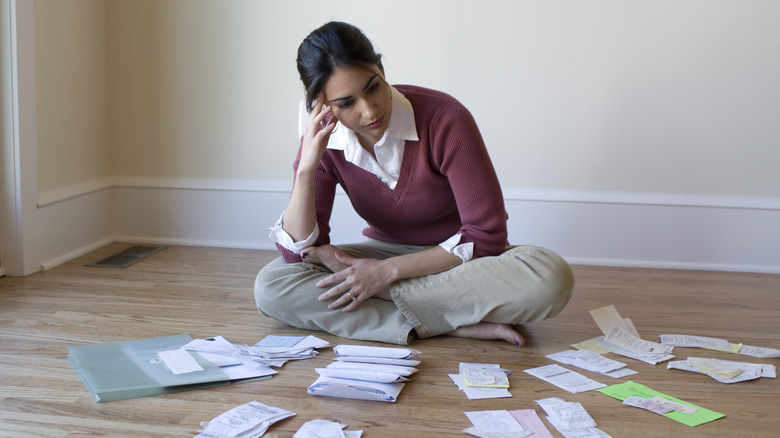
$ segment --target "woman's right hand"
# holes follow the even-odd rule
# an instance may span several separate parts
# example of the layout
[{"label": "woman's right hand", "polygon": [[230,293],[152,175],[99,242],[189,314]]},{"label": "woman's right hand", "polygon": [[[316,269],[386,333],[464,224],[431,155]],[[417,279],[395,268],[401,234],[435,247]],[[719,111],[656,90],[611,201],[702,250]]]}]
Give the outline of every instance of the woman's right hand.
[{"label": "woman's right hand", "polygon": [[334,115],[326,121],[327,115],[332,115],[330,106],[325,103],[325,97],[324,92],[320,92],[312,110],[309,119],[304,128],[303,140],[300,160],[298,166],[298,171],[314,171],[317,167],[327,147],[329,138],[335,128],[337,120]]}]

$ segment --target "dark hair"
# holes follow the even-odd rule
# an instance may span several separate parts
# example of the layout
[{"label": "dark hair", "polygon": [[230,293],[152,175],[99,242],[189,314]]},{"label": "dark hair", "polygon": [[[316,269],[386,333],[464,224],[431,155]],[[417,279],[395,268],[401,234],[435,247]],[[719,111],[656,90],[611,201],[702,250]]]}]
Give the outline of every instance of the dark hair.
[{"label": "dark hair", "polygon": [[381,55],[375,52],[372,43],[360,29],[352,25],[342,22],[329,22],[310,33],[299,46],[297,60],[297,67],[305,90],[307,110],[311,111],[317,96],[337,67],[354,66],[364,67],[376,65],[381,66]]}]

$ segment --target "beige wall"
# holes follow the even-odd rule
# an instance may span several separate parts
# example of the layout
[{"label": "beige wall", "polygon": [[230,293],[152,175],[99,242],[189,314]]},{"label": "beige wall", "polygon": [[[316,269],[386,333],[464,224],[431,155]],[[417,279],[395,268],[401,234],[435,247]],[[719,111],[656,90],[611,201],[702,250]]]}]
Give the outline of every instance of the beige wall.
[{"label": "beige wall", "polygon": [[101,0],[73,0],[65,2],[57,0],[35,0],[35,30],[36,96],[37,100],[39,189],[42,192],[110,175],[109,159],[108,115],[107,22],[105,2]]},{"label": "beige wall", "polygon": [[466,103],[478,120],[505,188],[511,188],[780,197],[780,25],[780,3],[772,0],[558,1],[502,1],[402,0],[387,4],[342,0],[327,1],[85,0],[36,0],[36,39],[39,176],[41,192],[103,176],[287,180],[297,145],[297,110],[301,92],[294,63],[296,46],[311,29],[330,19],[348,20],[362,27],[383,54],[390,82],[419,84],[447,91]]}]

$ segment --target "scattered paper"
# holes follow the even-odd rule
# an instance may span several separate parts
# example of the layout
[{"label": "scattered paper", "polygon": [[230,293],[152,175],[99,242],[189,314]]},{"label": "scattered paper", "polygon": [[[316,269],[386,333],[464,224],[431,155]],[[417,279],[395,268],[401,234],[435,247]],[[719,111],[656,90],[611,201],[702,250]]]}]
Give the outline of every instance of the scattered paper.
[{"label": "scattered paper", "polygon": [[[215,363],[228,373],[244,375],[251,374],[251,370],[259,372],[265,372],[266,376],[277,373],[267,366],[280,367],[289,360],[296,360],[312,358],[318,354],[315,348],[323,348],[329,346],[328,342],[314,336],[298,337],[275,336],[271,335],[257,343],[261,345],[275,345],[277,346],[262,347],[233,344],[220,336],[204,339],[196,339],[183,346],[184,350],[196,351],[205,359]],[[227,371],[228,366],[243,366],[243,369],[237,368]],[[292,346],[278,346],[291,344],[295,341]],[[258,364],[267,365],[259,368]]]},{"label": "scattered paper", "polygon": [[643,385],[630,381],[613,385],[604,388],[598,389],[598,391],[611,397],[622,401],[632,396],[647,398],[659,397],[697,408],[695,412],[691,414],[683,413],[676,410],[665,414],[663,416],[692,427],[725,417],[724,414],[712,411],[653,390]]},{"label": "scattered paper", "polygon": [[579,343],[571,344],[570,346],[578,350],[588,350],[602,355],[613,351],[612,349],[608,348],[602,344],[604,337],[599,335],[598,337],[584,341]]},{"label": "scattered paper", "polygon": [[533,432],[527,438],[553,438],[549,431],[540,418],[534,409],[521,409],[517,410],[512,410],[508,412],[526,429]]},{"label": "scattered paper", "polygon": [[159,351],[157,354],[163,361],[172,373],[177,375],[199,371],[203,371],[204,370],[193,356],[185,350],[178,349],[178,350]]},{"label": "scattered paper", "polygon": [[738,367],[719,362],[713,359],[699,358],[689,358],[685,361],[691,366],[706,374],[713,374],[720,377],[731,379],[743,373],[743,369]]},{"label": "scattered paper", "polygon": [[257,401],[253,401],[234,408],[221,414],[210,421],[201,423],[203,430],[194,438],[257,438],[263,435],[272,424],[296,414],[280,408],[268,406]]},{"label": "scattered paper", "polygon": [[548,421],[565,437],[588,438],[602,438],[609,437],[609,435],[596,428],[597,424],[580,403],[576,402],[568,402],[559,398],[553,397],[535,401],[547,414]]},{"label": "scattered paper", "polygon": [[617,354],[654,364],[673,358],[671,354],[673,347],[659,343],[650,342],[642,339],[629,319],[623,319],[613,305],[591,310],[590,312],[594,320],[606,337],[600,343]]},{"label": "scattered paper", "polygon": [[491,388],[469,387],[463,384],[462,378],[462,374],[448,374],[451,379],[460,390],[464,392],[469,399],[478,399],[503,398],[512,397],[511,393],[505,388]]},{"label": "scattered paper", "polygon": [[624,363],[607,358],[599,354],[589,350],[568,350],[548,355],[546,357],[559,362],[615,378],[636,374],[636,371],[628,369]]},{"label": "scattered paper", "polygon": [[713,338],[709,337],[683,335],[675,334],[668,334],[666,335],[659,335],[659,339],[662,344],[678,347],[708,348],[711,349],[728,349],[729,345],[728,341],[724,339]]},{"label": "scattered paper", "polygon": [[767,348],[743,345],[739,350],[739,354],[760,358],[776,358],[780,357],[780,350],[771,348]]},{"label": "scattered paper", "polygon": [[655,413],[661,415],[665,414],[669,412],[674,411],[674,409],[668,406],[653,399],[646,398],[635,396],[631,396],[624,400],[623,404],[647,410]]},{"label": "scattered paper", "polygon": [[591,310],[589,312],[599,328],[606,335],[611,332],[616,326],[638,338],[640,337],[633,324],[621,317],[621,316],[613,305],[609,305],[603,307]]},{"label": "scattered paper", "polygon": [[658,396],[653,396],[652,400],[660,404],[667,406],[673,410],[686,414],[690,415],[694,413],[698,410],[698,407],[677,402]]},{"label": "scattered paper", "polygon": [[344,430],[347,424],[320,419],[316,419],[305,422],[292,437],[295,438],[360,438],[362,434],[361,430],[354,431]]},{"label": "scattered paper", "polygon": [[606,385],[588,378],[583,375],[567,369],[556,364],[552,364],[544,366],[525,370],[523,371],[572,393],[577,393],[605,387]]},{"label": "scattered paper", "polygon": [[769,378],[776,378],[776,367],[771,364],[757,364],[742,362],[727,361],[716,359],[707,359],[690,357],[684,361],[675,361],[671,362],[667,365],[667,369],[676,369],[704,374],[722,383],[736,383],[744,381],[757,379],[762,377]]},{"label": "scattered paper", "polygon": [[507,410],[492,410],[488,411],[482,411],[464,412],[474,426],[463,431],[477,437],[488,438],[521,438],[531,435],[533,432],[524,428]]},{"label": "scattered paper", "polygon": [[464,363],[459,363],[459,371],[462,377],[463,384],[468,387],[497,388],[508,388],[509,386],[507,371],[500,368],[500,365],[496,364]]},{"label": "scattered paper", "polygon": [[288,336],[268,335],[256,344],[255,343],[255,347],[272,348],[277,347],[286,348],[288,349],[295,346],[306,338],[303,336]]}]

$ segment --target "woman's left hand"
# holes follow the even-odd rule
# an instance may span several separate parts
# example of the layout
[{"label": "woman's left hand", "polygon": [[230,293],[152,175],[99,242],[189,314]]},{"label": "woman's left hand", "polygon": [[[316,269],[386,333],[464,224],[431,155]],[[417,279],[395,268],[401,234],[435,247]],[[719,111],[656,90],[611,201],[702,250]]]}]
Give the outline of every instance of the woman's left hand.
[{"label": "woman's left hand", "polygon": [[348,267],[319,281],[315,286],[320,287],[326,287],[335,283],[341,282],[318,297],[319,301],[325,301],[337,297],[328,307],[333,310],[342,307],[342,311],[347,312],[355,309],[364,301],[373,297],[390,300],[388,287],[394,280],[388,264],[384,260],[363,258],[356,258],[336,252],[336,258]]}]

